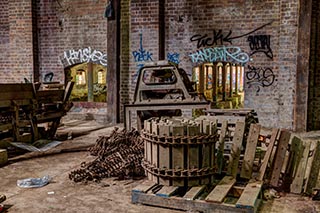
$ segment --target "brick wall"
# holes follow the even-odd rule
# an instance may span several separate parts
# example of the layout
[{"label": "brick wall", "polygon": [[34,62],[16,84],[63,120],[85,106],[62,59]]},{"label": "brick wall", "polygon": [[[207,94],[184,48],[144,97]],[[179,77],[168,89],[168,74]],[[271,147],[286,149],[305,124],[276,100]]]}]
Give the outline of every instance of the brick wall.
[{"label": "brick wall", "polygon": [[64,51],[84,49],[91,46],[92,50],[97,50],[107,54],[107,19],[104,18],[104,12],[106,5],[106,1],[86,0],[66,0],[62,1],[38,0],[38,3],[40,10],[38,14],[38,19],[40,55],[40,76],[42,77],[49,72],[54,72],[54,81],[64,82],[64,66],[61,62],[61,57],[63,57]]},{"label": "brick wall", "polygon": [[320,129],[320,61],[318,60],[320,57],[320,51],[319,53],[320,47],[320,25],[319,21],[320,15],[319,11],[320,9],[320,2],[315,0],[313,1],[312,10],[311,43],[310,49],[311,47],[310,56],[310,67],[309,82],[310,90],[309,88],[308,119],[308,130],[316,130]]},{"label": "brick wall", "polygon": [[33,69],[32,36],[32,12],[31,1],[27,0],[15,1],[7,1],[5,0],[0,3],[2,10],[0,17],[0,24],[1,30],[0,35],[0,45],[1,57],[0,62],[1,70],[0,74],[1,82],[5,83],[24,82],[24,78],[30,80],[33,76]]},{"label": "brick wall", "polygon": [[[259,0],[248,1],[220,0],[207,1],[203,0],[185,0],[181,1],[175,0],[166,0],[166,55],[179,55],[179,66],[185,69],[189,75],[197,64],[192,61],[190,55],[204,48],[227,47],[233,46],[250,55],[250,60],[245,66],[245,70],[249,78],[245,77],[245,108],[253,108],[257,111],[261,122],[264,126],[273,127],[293,128],[293,111],[296,79],[295,78],[296,66],[297,40],[298,2],[291,0],[278,1],[274,0],[263,1]],[[131,51],[137,50],[139,42],[139,33],[143,34],[143,49],[153,53],[153,59],[157,61],[157,35],[155,31],[158,26],[152,8],[157,2],[134,1],[131,5]],[[198,38],[206,35],[207,42],[190,41],[192,37],[198,35]],[[134,58],[132,56],[130,71],[132,75],[136,72]],[[131,92],[134,92],[134,82],[132,78],[131,83]]]}]

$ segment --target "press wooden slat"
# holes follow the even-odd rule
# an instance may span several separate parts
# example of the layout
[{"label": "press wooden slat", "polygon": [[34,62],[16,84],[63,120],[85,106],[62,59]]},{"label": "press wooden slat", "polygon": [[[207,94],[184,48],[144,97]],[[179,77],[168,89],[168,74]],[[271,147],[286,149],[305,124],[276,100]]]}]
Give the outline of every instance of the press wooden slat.
[{"label": "press wooden slat", "polygon": [[302,190],[304,179],[305,172],[308,158],[309,158],[310,144],[309,142],[305,143],[304,144],[304,149],[302,157],[298,165],[298,167],[295,173],[295,176],[290,187],[290,192],[299,194],[303,191]]},{"label": "press wooden slat", "polygon": [[[191,169],[200,168],[199,165],[199,146],[197,145],[188,145],[188,169]],[[187,127],[187,133],[189,137],[198,135],[200,131],[200,127],[197,125],[191,125]],[[199,180],[195,178],[191,178],[193,179],[189,179],[188,182],[191,185],[195,185],[199,184]]]},{"label": "press wooden slat", "polygon": [[165,197],[169,197],[175,192],[176,192],[179,187],[169,186],[163,186],[156,194],[156,196]]},{"label": "press wooden slat", "polygon": [[256,181],[254,182],[248,183],[240,197],[236,204],[236,207],[239,208],[251,209],[253,211],[251,212],[256,212],[258,206],[258,202],[259,194],[261,193],[262,183],[261,181]]},{"label": "press wooden slat", "polygon": [[226,120],[222,122],[222,126],[221,127],[218,145],[217,154],[217,161],[216,159],[217,166],[216,164],[217,169],[217,173],[221,174],[222,170],[223,170],[224,158],[223,154],[224,152],[224,147],[225,139],[227,131],[228,125],[228,121]]},{"label": "press wooden slat", "polygon": [[276,154],[275,152],[274,164],[272,172],[270,184],[275,187],[277,187],[282,167],[285,157],[288,145],[290,138],[290,132],[285,130],[281,130],[279,141],[277,147]]},{"label": "press wooden slat", "polygon": [[259,173],[257,179],[257,180],[262,181],[264,177],[267,166],[276,141],[279,131],[279,129],[273,129],[272,132],[269,144],[263,160],[262,163],[261,168],[260,166]]},{"label": "press wooden slat", "polygon": [[189,200],[193,200],[204,190],[206,186],[204,184],[203,186],[199,186],[193,187],[183,196],[183,198]]},{"label": "press wooden slat", "polygon": [[231,152],[230,159],[228,167],[228,170],[227,174],[232,176],[235,177],[236,177],[237,173],[240,155],[240,152],[244,134],[245,127],[245,123],[243,122],[237,122],[236,125],[235,133],[234,134],[232,147]]},{"label": "press wooden slat", "polygon": [[[172,168],[175,169],[184,169],[184,150],[185,146],[184,146],[178,145],[180,146],[172,146]],[[174,126],[176,125],[172,126],[172,136],[184,136],[184,126]],[[184,185],[184,181],[181,177],[180,179],[174,179],[173,181],[173,185],[178,186],[182,186]]]},{"label": "press wooden slat", "polygon": [[216,202],[220,203],[223,202],[224,198],[225,198],[229,191],[233,186],[236,182],[236,180],[234,177],[230,176],[225,176],[218,184],[210,193],[205,199],[206,201],[211,202]]},{"label": "press wooden slat", "polygon": [[245,152],[241,170],[240,177],[248,179],[251,179],[252,172],[252,168],[254,161],[256,150],[257,144],[259,137],[261,126],[262,125],[256,124],[251,124],[250,128],[247,142]]},{"label": "press wooden slat", "polygon": [[[159,146],[159,168],[162,169],[169,169],[171,168],[170,163],[170,153],[169,146],[161,144]],[[160,125],[158,126],[159,130],[159,136],[162,137],[166,137],[170,136],[170,126],[168,125]],[[159,183],[163,184],[164,185],[169,185],[170,183],[170,181],[166,178],[159,177]]]}]

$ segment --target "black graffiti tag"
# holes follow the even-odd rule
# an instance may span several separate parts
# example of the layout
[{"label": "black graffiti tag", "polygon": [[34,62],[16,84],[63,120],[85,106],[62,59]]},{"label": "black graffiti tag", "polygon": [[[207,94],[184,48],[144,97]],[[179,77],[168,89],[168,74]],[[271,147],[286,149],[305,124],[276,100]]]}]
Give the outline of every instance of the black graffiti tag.
[{"label": "black graffiti tag", "polygon": [[253,66],[248,65],[248,69],[249,69],[246,73],[247,83],[249,86],[249,88],[253,86],[255,86],[257,87],[257,91],[255,92],[259,92],[260,91],[260,87],[268,87],[270,86],[276,81],[275,76],[271,68],[257,68]]},{"label": "black graffiti tag", "polygon": [[224,42],[228,42],[228,43],[232,44],[232,42],[230,38],[229,38],[232,33],[231,29],[227,35],[225,35],[223,34],[221,29],[217,31],[213,29],[212,36],[213,37],[209,37],[208,34],[200,35],[202,34],[197,34],[191,37],[190,40],[192,42],[196,41],[197,43],[197,48],[216,45],[223,45]]},{"label": "black graffiti tag", "polygon": [[250,56],[260,52],[264,53],[268,58],[273,59],[273,53],[270,45],[270,41],[271,35],[252,35],[254,36],[249,36],[247,40],[249,43],[250,48],[252,51],[250,55]]}]

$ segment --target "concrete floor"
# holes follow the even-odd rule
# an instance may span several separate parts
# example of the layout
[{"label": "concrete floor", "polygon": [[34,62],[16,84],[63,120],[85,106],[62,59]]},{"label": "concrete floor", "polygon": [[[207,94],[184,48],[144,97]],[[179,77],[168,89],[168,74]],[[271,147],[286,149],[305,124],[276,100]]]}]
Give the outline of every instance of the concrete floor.
[{"label": "concrete floor", "polygon": [[[79,168],[81,162],[86,161],[90,161],[94,159],[88,152],[73,152],[60,154],[20,161],[5,166],[0,169],[0,194],[5,194],[8,199],[4,202],[7,212],[39,213],[46,212],[86,212],[135,213],[163,212],[174,213],[179,211],[165,209],[140,205],[135,205],[131,203],[131,189],[140,184],[144,180],[134,181],[130,180],[118,181],[113,178],[105,179],[100,183],[77,184],[69,180],[68,175],[70,171]],[[59,147],[73,147],[94,144],[99,135],[108,135],[113,129],[113,127],[104,127],[93,122],[76,122],[71,125],[66,127],[60,128],[60,132],[69,132],[69,136],[77,134],[81,136],[63,142]],[[313,201],[307,197],[292,195],[286,195],[286,196],[263,203],[260,212],[277,212],[281,213],[310,212],[320,212],[320,205],[318,201]],[[48,175],[53,179],[49,184],[41,188],[26,189],[16,186],[17,180],[32,177],[41,177],[45,175]]]}]

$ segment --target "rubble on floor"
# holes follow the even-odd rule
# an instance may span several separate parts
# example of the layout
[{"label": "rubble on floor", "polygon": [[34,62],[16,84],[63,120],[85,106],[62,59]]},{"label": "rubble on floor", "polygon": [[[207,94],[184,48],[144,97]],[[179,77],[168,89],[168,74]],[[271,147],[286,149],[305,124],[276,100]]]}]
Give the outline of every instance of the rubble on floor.
[{"label": "rubble on floor", "polygon": [[102,178],[113,177],[125,178],[127,176],[144,176],[144,170],[141,165],[142,160],[144,155],[144,147],[143,140],[141,140],[139,131],[133,129],[130,131],[124,129],[122,130],[115,128],[113,132],[108,136],[101,136],[97,139],[96,143],[93,147],[89,149],[90,155],[96,156],[96,159],[91,162],[85,162],[81,163],[81,168],[70,172],[69,175],[69,179],[77,182],[98,181],[102,179]]}]

